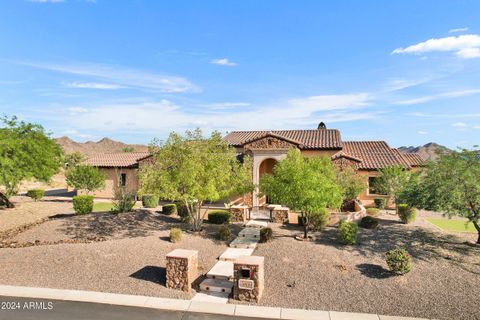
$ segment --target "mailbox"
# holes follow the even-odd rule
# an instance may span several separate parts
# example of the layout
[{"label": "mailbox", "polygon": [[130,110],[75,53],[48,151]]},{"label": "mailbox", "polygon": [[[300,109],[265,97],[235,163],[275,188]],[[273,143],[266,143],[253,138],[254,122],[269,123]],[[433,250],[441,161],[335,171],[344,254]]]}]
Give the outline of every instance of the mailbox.
[{"label": "mailbox", "polygon": [[264,282],[264,257],[256,256],[242,256],[234,261],[234,299],[251,302],[258,302],[263,294]]}]

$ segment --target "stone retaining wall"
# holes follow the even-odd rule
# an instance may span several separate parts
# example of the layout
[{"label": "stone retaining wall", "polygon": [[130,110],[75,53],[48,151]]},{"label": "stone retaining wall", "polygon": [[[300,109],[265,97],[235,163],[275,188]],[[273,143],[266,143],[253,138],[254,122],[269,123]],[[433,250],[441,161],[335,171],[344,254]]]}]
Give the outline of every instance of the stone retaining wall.
[{"label": "stone retaining wall", "polygon": [[192,288],[192,284],[198,276],[198,251],[194,250],[189,250],[177,249],[167,254],[166,273],[166,287],[191,293]]}]

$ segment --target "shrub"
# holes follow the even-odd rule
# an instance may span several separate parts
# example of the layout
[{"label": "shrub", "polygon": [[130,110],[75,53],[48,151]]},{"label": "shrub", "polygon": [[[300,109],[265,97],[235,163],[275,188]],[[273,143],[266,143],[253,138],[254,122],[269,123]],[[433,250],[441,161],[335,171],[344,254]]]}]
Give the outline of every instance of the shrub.
[{"label": "shrub", "polygon": [[113,202],[113,207],[111,210],[112,213],[118,213],[131,212],[133,208],[135,205],[135,195],[130,193],[122,193],[118,195],[117,195],[116,199]]},{"label": "shrub", "polygon": [[81,195],[79,196],[74,196],[73,199],[73,207],[76,214],[87,214],[92,212],[93,210],[93,206],[94,202],[93,201],[94,197],[89,195]]},{"label": "shrub", "polygon": [[386,262],[390,270],[396,274],[401,275],[405,274],[411,271],[412,267],[412,260],[411,256],[406,249],[400,248],[394,248],[396,249],[389,250],[386,254]]},{"label": "shrub", "polygon": [[384,198],[377,198],[379,199],[374,199],[374,201],[376,208],[380,209],[384,209],[386,204],[386,202]]},{"label": "shrub", "polygon": [[44,197],[45,191],[42,189],[30,189],[32,190],[28,190],[26,195],[31,198],[35,201],[39,200],[40,199]]},{"label": "shrub", "polygon": [[356,242],[358,227],[354,222],[346,222],[348,221],[342,219],[339,224],[338,229],[338,238],[340,243],[346,245],[352,245],[356,243]]},{"label": "shrub", "polygon": [[218,211],[213,211],[208,213],[208,222],[215,224],[226,224],[230,223],[231,216],[230,212],[222,210],[216,210]]},{"label": "shrub", "polygon": [[400,220],[404,223],[407,224],[415,221],[416,217],[416,209],[406,204],[399,204],[398,207],[398,212]]},{"label": "shrub", "polygon": [[143,207],[148,208],[156,208],[158,205],[159,201],[159,197],[155,195],[150,194],[146,194],[142,196],[142,203]]},{"label": "shrub", "polygon": [[328,223],[330,215],[330,213],[326,210],[324,210],[319,212],[310,214],[309,217],[309,229],[313,231],[319,231],[323,230]]},{"label": "shrub", "polygon": [[177,213],[178,215],[181,219],[181,221],[188,223],[190,222],[191,217],[190,217],[186,206],[184,202],[180,201],[173,202],[176,206]]},{"label": "shrub", "polygon": [[230,240],[232,236],[232,233],[228,225],[222,225],[219,229],[217,233],[217,237],[219,240],[226,241]]},{"label": "shrub", "polygon": [[170,229],[170,241],[173,243],[179,242],[181,240],[182,236],[182,230],[179,228],[175,228],[175,227]]},{"label": "shrub", "polygon": [[366,216],[362,218],[359,225],[360,225],[360,227],[368,229],[374,229],[378,226],[379,222],[380,221],[376,218],[370,216]]},{"label": "shrub", "polygon": [[162,206],[162,213],[168,215],[173,215],[177,213],[177,208],[175,204],[167,204]]},{"label": "shrub", "polygon": [[366,211],[367,214],[372,216],[376,216],[379,215],[379,209],[377,208],[373,208],[374,207],[370,208],[367,208]]},{"label": "shrub", "polygon": [[260,229],[260,242],[264,243],[270,241],[273,237],[273,232],[271,228],[267,227]]}]

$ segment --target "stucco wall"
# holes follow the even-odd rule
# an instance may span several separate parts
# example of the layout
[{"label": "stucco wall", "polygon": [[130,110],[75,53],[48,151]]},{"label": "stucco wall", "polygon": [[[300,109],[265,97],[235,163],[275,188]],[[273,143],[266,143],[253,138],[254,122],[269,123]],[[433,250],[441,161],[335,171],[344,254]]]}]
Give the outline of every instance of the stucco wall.
[{"label": "stucco wall", "polygon": [[[99,168],[100,171],[106,175],[105,185],[105,189],[95,191],[92,195],[98,198],[114,198],[115,194],[118,190],[119,186],[119,180],[120,174],[125,173],[126,175],[126,183],[125,190],[126,192],[136,194],[138,190],[139,186],[138,177],[138,169],[132,168]],[[79,191],[78,194],[85,194],[85,191]]]}]

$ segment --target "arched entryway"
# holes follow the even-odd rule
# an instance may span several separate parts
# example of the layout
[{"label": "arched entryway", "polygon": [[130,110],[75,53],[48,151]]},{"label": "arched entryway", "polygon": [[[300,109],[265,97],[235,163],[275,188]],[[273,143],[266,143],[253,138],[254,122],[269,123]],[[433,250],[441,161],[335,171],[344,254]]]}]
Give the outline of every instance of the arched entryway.
[{"label": "arched entryway", "polygon": [[[275,159],[271,158],[267,158],[261,162],[259,169],[259,178],[261,179],[262,175],[269,174],[273,173],[274,166],[279,162]],[[268,196],[264,196],[259,199],[259,205],[269,204],[270,202]]]}]

